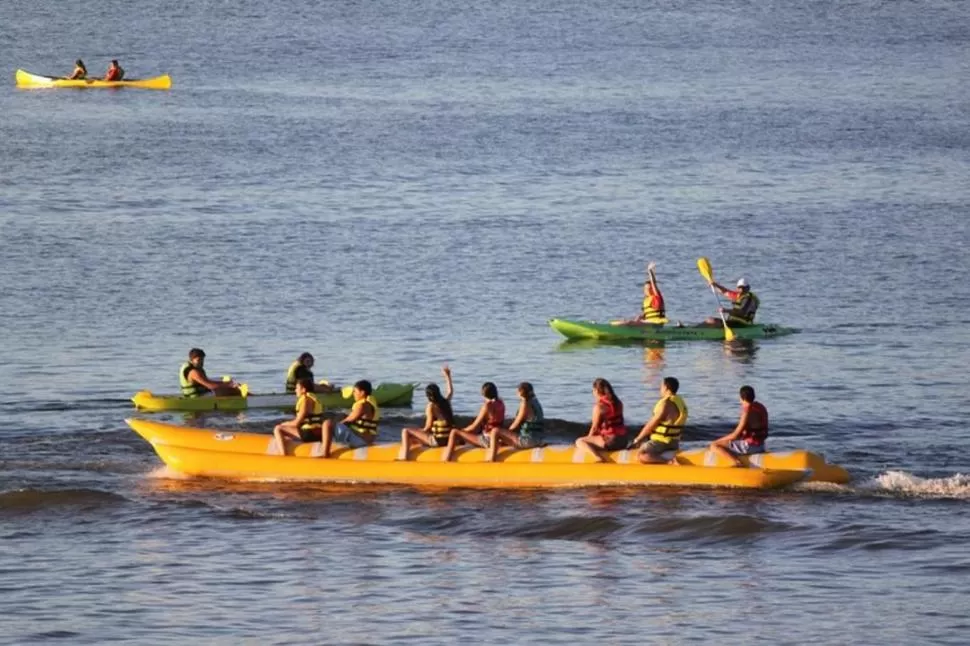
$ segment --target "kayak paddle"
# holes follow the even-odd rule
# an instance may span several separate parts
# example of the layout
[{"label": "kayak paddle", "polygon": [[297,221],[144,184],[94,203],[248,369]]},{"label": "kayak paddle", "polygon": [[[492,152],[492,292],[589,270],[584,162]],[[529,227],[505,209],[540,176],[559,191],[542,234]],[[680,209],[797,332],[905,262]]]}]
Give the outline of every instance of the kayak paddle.
[{"label": "kayak paddle", "polygon": [[706,257],[702,257],[697,260],[698,270],[708,283],[714,295],[718,305],[718,310],[724,327],[725,337],[725,341],[729,342],[734,341],[736,337],[734,333],[728,325],[724,314],[721,308],[721,302],[715,289],[713,283],[713,272],[709,261]]}]

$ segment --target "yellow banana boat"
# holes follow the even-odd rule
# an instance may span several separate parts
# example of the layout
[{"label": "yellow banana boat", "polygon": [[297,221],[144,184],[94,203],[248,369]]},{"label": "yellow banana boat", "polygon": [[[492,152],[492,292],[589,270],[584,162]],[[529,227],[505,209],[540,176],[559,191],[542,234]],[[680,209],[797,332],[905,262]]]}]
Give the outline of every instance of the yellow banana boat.
[{"label": "yellow banana boat", "polygon": [[558,487],[621,485],[673,485],[767,489],[783,487],[810,478],[813,473],[812,465],[827,466],[826,476],[848,480],[848,474],[841,468],[826,464],[820,456],[802,451],[780,454],[764,454],[755,468],[738,468],[709,463],[704,451],[686,451],[678,454],[678,465],[641,465],[636,461],[636,451],[618,451],[610,454],[610,463],[595,463],[591,456],[572,447],[547,447],[524,450],[503,449],[499,451],[496,464],[483,462],[484,450],[476,448],[459,449],[453,462],[441,462],[442,448],[414,449],[408,462],[396,461],[399,444],[376,445],[359,449],[337,448],[329,459],[319,458],[320,443],[295,444],[290,455],[281,455],[274,439],[268,435],[213,429],[196,429],[139,419],[128,419],[129,426],[151,444],[164,463],[174,470],[189,475],[238,479],[386,483],[422,485],[488,487]]},{"label": "yellow banana boat", "polygon": [[53,88],[114,88],[127,87],[147,89],[166,90],[172,88],[172,80],[168,74],[145,79],[129,79],[118,81],[106,81],[99,79],[70,79],[38,75],[19,69],[15,73],[16,87],[26,89]]},{"label": "yellow banana boat", "polygon": [[[295,395],[286,393],[252,394],[245,396],[205,396],[190,398],[177,395],[155,395],[150,391],[144,390],[137,393],[132,397],[132,401],[137,409],[149,412],[196,412],[215,411],[236,412],[258,408],[284,410],[290,410],[294,408],[296,400]],[[379,406],[411,406],[415,383],[381,383],[372,392]],[[319,398],[325,408],[349,408],[353,403],[352,394],[343,391],[332,393],[320,393]]]}]

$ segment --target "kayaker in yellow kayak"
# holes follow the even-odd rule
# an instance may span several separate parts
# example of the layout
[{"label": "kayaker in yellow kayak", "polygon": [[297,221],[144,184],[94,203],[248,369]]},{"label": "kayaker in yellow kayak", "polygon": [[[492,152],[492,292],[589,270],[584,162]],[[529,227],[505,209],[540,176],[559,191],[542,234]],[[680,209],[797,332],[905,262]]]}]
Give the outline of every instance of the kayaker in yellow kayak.
[{"label": "kayaker in yellow kayak", "polygon": [[641,325],[665,325],[668,321],[665,315],[665,302],[657,282],[655,270],[656,262],[650,262],[647,266],[647,277],[643,289],[642,313],[636,318],[623,321],[614,321],[614,325],[628,326]]},{"label": "kayaker in yellow kayak", "polygon": [[506,411],[504,402],[499,398],[497,388],[493,382],[485,382],[482,386],[481,391],[484,401],[476,418],[467,426],[461,429],[451,429],[446,448],[442,456],[442,461],[450,461],[456,446],[462,443],[466,443],[483,448],[488,448],[491,431],[501,428],[505,421],[505,415]]},{"label": "kayaker in yellow kayak", "polygon": [[714,441],[710,446],[711,450],[732,460],[736,466],[741,467],[742,463],[736,456],[765,453],[765,442],[768,436],[768,413],[764,405],[756,401],[754,388],[745,384],[739,391],[739,398],[741,405],[741,413],[738,423],[732,432]]},{"label": "kayaker in yellow kayak", "polygon": [[81,59],[77,59],[75,62],[75,66],[72,75],[67,79],[74,80],[82,80],[86,79],[88,73],[86,67]]},{"label": "kayaker in yellow kayak", "polygon": [[438,385],[434,383],[429,384],[425,390],[428,401],[425,412],[426,421],[422,428],[406,428],[402,430],[400,450],[397,460],[406,461],[413,440],[421,444],[432,447],[441,447],[446,445],[451,431],[454,425],[453,413],[450,401],[453,394],[453,386],[451,372],[449,366],[442,366],[442,373],[446,382],[446,391],[443,396]]},{"label": "kayaker in yellow kayak", "polygon": [[500,428],[493,428],[489,433],[488,450],[485,460],[490,463],[495,460],[497,450],[501,444],[523,449],[538,447],[544,445],[544,416],[542,407],[535,395],[532,384],[528,382],[521,382],[517,390],[520,400],[518,411],[508,430]]},{"label": "kayaker in yellow kayak", "polygon": [[579,438],[575,441],[575,446],[592,454],[599,463],[606,460],[600,451],[613,451],[626,448],[628,430],[624,421],[622,401],[617,397],[610,382],[602,378],[598,378],[593,383],[593,394],[596,402],[593,407],[591,424],[587,435]]},{"label": "kayaker in yellow kayak", "polygon": [[286,455],[286,440],[293,439],[302,442],[313,442],[321,437],[321,427],[324,422],[323,418],[324,408],[323,404],[311,390],[313,383],[304,379],[297,382],[295,388],[295,393],[297,397],[296,412],[293,419],[276,425],[272,431],[281,455]]},{"label": "kayaker in yellow kayak", "polygon": [[106,73],[103,80],[106,81],[119,81],[123,80],[125,72],[120,66],[117,60],[112,60]]},{"label": "kayaker in yellow kayak", "polygon": [[[725,313],[727,324],[732,327],[741,327],[753,324],[760,301],[756,295],[751,291],[748,281],[742,277],[737,281],[736,290],[731,290],[715,282],[711,282],[712,286],[732,301],[731,309],[721,308],[720,312]],[[721,325],[720,318],[707,318],[705,323],[709,325]]]},{"label": "kayaker in yellow kayak", "polygon": [[198,397],[211,393],[217,396],[241,396],[239,385],[235,381],[225,382],[217,382],[209,379],[204,371],[205,352],[198,348],[192,348],[189,352],[188,361],[181,366],[179,372],[179,380],[182,397]]},{"label": "kayaker in yellow kayak", "polygon": [[652,418],[647,422],[630,444],[630,448],[637,447],[646,439],[638,455],[639,461],[644,464],[658,464],[668,462],[662,456],[664,452],[679,450],[681,433],[688,417],[688,411],[686,403],[677,393],[679,389],[679,381],[673,377],[664,377],[660,389],[661,398],[655,405]]},{"label": "kayaker in yellow kayak", "polygon": [[332,393],[338,389],[326,382],[315,383],[311,368],[314,366],[315,360],[312,354],[308,352],[304,352],[289,366],[286,377],[285,383],[286,393],[293,393],[295,390],[295,385],[298,380],[303,379],[307,379],[313,384],[311,390],[318,393]]},{"label": "kayaker in yellow kayak", "polygon": [[379,409],[376,399],[372,395],[372,384],[368,381],[362,380],[355,383],[353,387],[353,396],[355,401],[349,414],[340,421],[335,424],[333,420],[328,419],[323,422],[321,433],[321,444],[322,450],[321,457],[326,458],[330,457],[331,447],[334,440],[353,449],[360,448],[373,444],[378,437],[378,425],[380,416]]}]

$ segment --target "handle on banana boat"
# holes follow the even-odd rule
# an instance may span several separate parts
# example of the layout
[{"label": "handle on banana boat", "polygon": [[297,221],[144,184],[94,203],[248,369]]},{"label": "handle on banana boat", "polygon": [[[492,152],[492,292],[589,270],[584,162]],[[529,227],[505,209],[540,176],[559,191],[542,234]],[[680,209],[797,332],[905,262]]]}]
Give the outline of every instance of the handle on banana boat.
[{"label": "handle on banana boat", "polygon": [[736,336],[727,323],[726,318],[722,310],[722,305],[720,299],[714,286],[713,271],[709,261],[706,257],[700,257],[697,261],[698,270],[708,283],[715,298],[718,305],[718,309],[725,333],[725,341],[730,342],[735,340]]}]

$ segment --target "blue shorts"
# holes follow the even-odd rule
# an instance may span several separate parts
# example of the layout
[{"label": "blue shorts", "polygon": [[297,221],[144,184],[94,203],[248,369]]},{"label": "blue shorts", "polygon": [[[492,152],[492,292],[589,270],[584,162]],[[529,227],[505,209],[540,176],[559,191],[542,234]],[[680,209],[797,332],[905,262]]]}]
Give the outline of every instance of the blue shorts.
[{"label": "blue shorts", "polygon": [[763,453],[765,452],[764,445],[753,445],[744,440],[733,440],[728,446],[728,450],[735,455],[747,455]]},{"label": "blue shorts", "polygon": [[334,431],[333,438],[336,441],[346,445],[351,448],[355,449],[364,447],[368,445],[362,437],[344,424],[338,423]]}]

